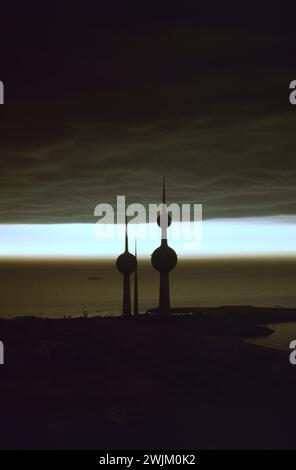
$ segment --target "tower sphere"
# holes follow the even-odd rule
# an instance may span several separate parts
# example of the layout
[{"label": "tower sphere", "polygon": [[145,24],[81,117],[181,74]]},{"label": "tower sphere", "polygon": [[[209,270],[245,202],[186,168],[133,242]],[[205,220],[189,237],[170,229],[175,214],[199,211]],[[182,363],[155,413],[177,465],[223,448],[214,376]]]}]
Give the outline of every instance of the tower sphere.
[{"label": "tower sphere", "polygon": [[157,223],[160,228],[161,224],[161,216],[164,216],[163,224],[164,222],[168,228],[170,226],[172,222],[172,218],[171,213],[166,210],[165,208],[164,213],[159,213],[157,216]]},{"label": "tower sphere", "polygon": [[162,244],[161,246],[156,249],[153,253],[151,257],[151,261],[154,268],[155,269],[160,272],[168,272],[175,268],[175,267],[177,263],[177,255],[176,253],[172,248],[165,244]]},{"label": "tower sphere", "polygon": [[137,265],[137,261],[135,256],[132,254],[128,252],[124,252],[117,258],[116,262],[116,266],[119,272],[123,274],[129,274],[133,273],[136,269]]}]

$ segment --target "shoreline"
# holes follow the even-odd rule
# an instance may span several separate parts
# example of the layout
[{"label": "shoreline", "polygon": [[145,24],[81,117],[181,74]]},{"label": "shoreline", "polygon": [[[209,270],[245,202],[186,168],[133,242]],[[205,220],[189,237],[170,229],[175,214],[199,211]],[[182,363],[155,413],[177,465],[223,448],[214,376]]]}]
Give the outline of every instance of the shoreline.
[{"label": "shoreline", "polygon": [[180,449],[189,447],[203,449],[234,448],[294,448],[293,426],[296,419],[295,395],[296,383],[296,371],[289,363],[288,356],[283,352],[244,342],[246,336],[271,333],[270,328],[262,326],[262,321],[296,320],[295,309],[280,315],[279,308],[272,312],[242,308],[239,316],[236,310],[224,307],[222,316],[221,309],[207,310],[206,316],[199,310],[192,315],[163,318],[148,315],[138,318],[102,317],[58,319],[24,317],[11,320],[0,320],[0,337],[5,347],[5,364],[0,367],[0,401],[0,447],[8,449],[154,449],[159,448]]}]

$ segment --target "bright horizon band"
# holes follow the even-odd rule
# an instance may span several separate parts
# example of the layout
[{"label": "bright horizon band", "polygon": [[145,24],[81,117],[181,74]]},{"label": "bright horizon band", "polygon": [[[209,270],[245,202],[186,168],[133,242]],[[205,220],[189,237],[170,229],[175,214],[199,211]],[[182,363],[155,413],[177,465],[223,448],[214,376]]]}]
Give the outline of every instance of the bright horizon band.
[{"label": "bright horizon band", "polygon": [[[273,217],[204,220],[196,232],[197,239],[188,241],[182,237],[175,240],[173,236],[174,228],[178,233],[178,223],[172,223],[172,233],[168,235],[168,240],[173,249],[177,251],[180,257],[208,257],[251,255],[281,255],[296,254],[296,216],[281,216]],[[96,224],[0,224],[0,257],[33,257],[106,258],[118,256],[122,250],[122,238],[115,237],[100,240],[96,236]],[[137,243],[139,256],[150,256],[152,251],[158,246],[159,234],[159,226],[149,227],[150,239],[143,239],[139,234],[141,228],[129,223],[129,237],[131,241],[131,246],[134,246],[135,230],[138,230]],[[123,235],[125,226],[121,226]]]}]

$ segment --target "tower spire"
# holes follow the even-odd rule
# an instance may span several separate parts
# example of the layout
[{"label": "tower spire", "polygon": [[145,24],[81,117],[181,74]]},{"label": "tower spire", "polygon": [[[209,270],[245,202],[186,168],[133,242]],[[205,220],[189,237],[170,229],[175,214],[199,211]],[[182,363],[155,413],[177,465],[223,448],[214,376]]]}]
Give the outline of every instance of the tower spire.
[{"label": "tower spire", "polygon": [[165,177],[165,172],[163,172],[163,187],[162,202],[164,204],[166,204],[166,192]]},{"label": "tower spire", "polygon": [[128,252],[128,230],[127,217],[125,214],[125,252]]},{"label": "tower spire", "polygon": [[160,216],[159,221],[160,221],[161,233],[161,240],[163,244],[167,244],[167,229],[170,224],[170,215],[167,211],[166,200],[166,187],[165,172],[163,172],[162,196],[162,207]]}]

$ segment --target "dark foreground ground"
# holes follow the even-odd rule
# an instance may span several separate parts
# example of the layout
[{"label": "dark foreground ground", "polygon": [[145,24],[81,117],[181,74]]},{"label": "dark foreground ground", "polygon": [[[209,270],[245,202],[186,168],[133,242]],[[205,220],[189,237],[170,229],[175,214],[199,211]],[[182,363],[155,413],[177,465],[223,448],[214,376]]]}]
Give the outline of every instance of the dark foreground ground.
[{"label": "dark foreground ground", "polygon": [[268,328],[259,326],[273,321],[296,320],[296,310],[246,308],[230,308],[199,310],[191,317],[181,316],[166,319],[144,316],[138,319],[100,318],[58,320],[31,318],[0,321],[0,338],[5,344],[5,365],[0,366],[0,445],[2,449],[46,449],[145,449],[296,448],[295,434],[296,412],[296,366],[290,366],[288,354],[258,347],[244,342],[243,338],[258,334],[269,334]]}]

